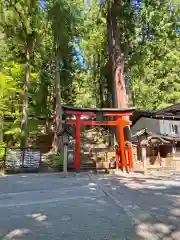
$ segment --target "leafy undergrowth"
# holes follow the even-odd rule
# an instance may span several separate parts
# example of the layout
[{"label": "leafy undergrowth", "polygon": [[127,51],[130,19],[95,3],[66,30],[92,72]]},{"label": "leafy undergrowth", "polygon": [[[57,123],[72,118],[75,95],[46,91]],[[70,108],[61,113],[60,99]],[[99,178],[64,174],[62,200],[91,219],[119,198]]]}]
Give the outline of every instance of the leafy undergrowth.
[{"label": "leafy undergrowth", "polygon": [[60,153],[58,153],[56,154],[51,152],[47,154],[46,163],[49,167],[55,168],[59,167],[63,165],[63,155]]}]

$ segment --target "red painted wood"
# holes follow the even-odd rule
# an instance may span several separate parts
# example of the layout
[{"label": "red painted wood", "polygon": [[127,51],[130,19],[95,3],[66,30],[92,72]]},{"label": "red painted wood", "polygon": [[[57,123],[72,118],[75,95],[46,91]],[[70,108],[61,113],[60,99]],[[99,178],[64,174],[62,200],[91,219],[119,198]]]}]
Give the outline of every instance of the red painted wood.
[{"label": "red painted wood", "polygon": [[117,121],[118,123],[119,133],[120,145],[119,143],[120,148],[121,158],[122,167],[126,167],[127,166],[126,162],[125,147],[124,135],[124,131],[121,124],[122,119],[120,118],[119,117]]},{"label": "red painted wood", "polygon": [[129,168],[132,169],[133,167],[133,159],[132,148],[132,144],[128,144],[127,148],[128,152],[128,158]]},{"label": "red painted wood", "polygon": [[[89,116],[96,116],[96,112],[81,112],[66,110],[66,114],[72,115],[76,115],[76,120],[66,120],[66,123],[71,125],[75,125],[76,127],[76,135],[75,139],[76,141],[75,152],[75,156],[74,165],[76,170],[79,171],[80,169],[80,129],[81,125],[99,125],[114,126],[118,126],[119,130],[120,142],[120,150],[119,148],[117,153],[116,151],[116,168],[119,168],[120,166],[124,167],[127,166],[126,159],[125,148],[123,127],[128,126],[132,123],[131,122],[126,120],[122,119],[123,116],[128,116],[132,115],[132,112],[121,113],[114,111],[116,112],[104,112],[104,116],[114,116],[118,117],[118,121],[102,121],[102,122],[90,120],[82,120],[81,117],[82,115]],[[119,163],[120,157],[121,155],[121,160],[122,164]]]},{"label": "red painted wood", "polygon": [[119,169],[120,161],[119,163],[120,157],[120,153],[119,148],[115,150],[116,164],[116,169]]},{"label": "red painted wood", "polygon": [[130,116],[134,113],[130,112],[122,113],[112,113],[108,112],[103,114],[105,116],[119,116],[117,117],[126,116]]},{"label": "red painted wood", "polygon": [[75,111],[65,110],[66,114],[72,115],[76,115],[74,116],[78,115],[91,116],[96,116],[96,113],[92,112],[79,112]]},{"label": "red painted wood", "polygon": [[80,170],[80,133],[81,121],[80,119],[81,115],[76,115],[75,126],[76,124],[76,134],[75,141],[76,139],[75,154],[74,166],[77,172],[78,171]]},{"label": "red painted wood", "polygon": [[[66,112],[65,110],[66,114],[73,115],[77,116],[75,115],[93,116],[96,116],[96,113],[94,112],[87,112],[83,111],[85,112],[81,112],[66,110]],[[119,113],[117,112],[104,112],[103,115],[106,116],[131,116],[132,114],[132,112]]]},{"label": "red painted wood", "polygon": [[[84,126],[87,125],[101,125],[112,126],[116,126],[118,125],[122,127],[127,126],[128,126],[132,123],[131,122],[123,119],[119,121],[119,123],[116,121],[107,121],[99,122],[91,120],[80,120],[80,124]],[[76,125],[77,123],[77,121],[75,120],[67,120],[66,123],[72,125]]]}]

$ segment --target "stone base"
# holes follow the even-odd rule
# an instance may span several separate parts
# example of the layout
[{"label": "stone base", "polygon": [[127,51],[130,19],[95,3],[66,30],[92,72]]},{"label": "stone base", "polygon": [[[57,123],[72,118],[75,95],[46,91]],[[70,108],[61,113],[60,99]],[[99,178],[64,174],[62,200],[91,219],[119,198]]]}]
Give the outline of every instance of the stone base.
[{"label": "stone base", "polygon": [[5,171],[4,170],[0,170],[0,176],[4,176],[5,175]]},{"label": "stone base", "polygon": [[104,161],[100,162],[96,162],[96,169],[109,169],[109,162],[105,162]]},{"label": "stone base", "polygon": [[180,171],[180,160],[174,160],[176,159],[172,160],[171,165],[172,169],[178,171]]}]

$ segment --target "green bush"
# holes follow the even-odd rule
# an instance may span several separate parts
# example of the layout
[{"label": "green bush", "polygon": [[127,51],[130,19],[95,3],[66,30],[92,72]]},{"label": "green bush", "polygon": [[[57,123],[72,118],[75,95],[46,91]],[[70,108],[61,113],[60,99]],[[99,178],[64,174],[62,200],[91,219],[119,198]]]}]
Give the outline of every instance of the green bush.
[{"label": "green bush", "polygon": [[62,154],[55,154],[57,155],[52,155],[52,167],[58,167],[62,165],[63,165],[63,159]]},{"label": "green bush", "polygon": [[0,142],[0,160],[2,160],[4,156],[5,152],[5,144],[2,142]]}]

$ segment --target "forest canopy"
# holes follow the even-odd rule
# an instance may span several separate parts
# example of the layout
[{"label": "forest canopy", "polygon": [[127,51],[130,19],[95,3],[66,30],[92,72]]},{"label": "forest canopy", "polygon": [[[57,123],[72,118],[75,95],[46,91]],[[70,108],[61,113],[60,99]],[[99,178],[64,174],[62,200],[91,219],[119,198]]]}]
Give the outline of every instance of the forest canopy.
[{"label": "forest canopy", "polygon": [[[77,0],[0,0],[0,121],[0,127],[1,133],[0,140],[3,144],[5,136],[11,136],[17,144],[28,146],[29,124],[29,119],[50,119],[56,111],[56,127],[61,129],[62,104],[87,107],[107,107],[116,106],[123,107],[123,104],[140,108],[154,110],[178,102],[180,95],[180,5],[178,0],[167,1],[153,0],[126,1],[106,0],[93,0],[89,1]],[[124,102],[119,100],[117,76],[120,72],[121,76],[122,90],[127,98]]]}]

